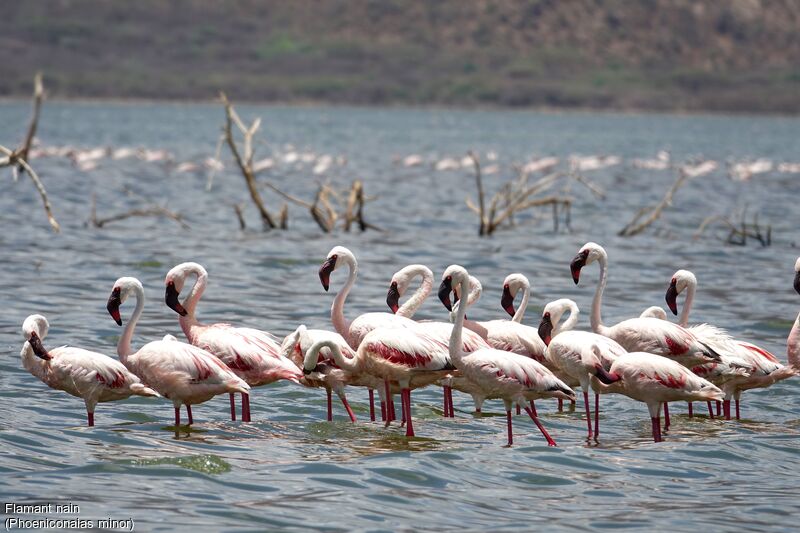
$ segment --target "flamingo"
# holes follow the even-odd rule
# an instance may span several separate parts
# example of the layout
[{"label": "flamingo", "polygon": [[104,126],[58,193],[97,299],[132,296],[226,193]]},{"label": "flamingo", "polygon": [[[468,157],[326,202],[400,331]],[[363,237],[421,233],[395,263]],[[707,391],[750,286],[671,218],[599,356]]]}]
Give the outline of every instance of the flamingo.
[{"label": "flamingo", "polygon": [[[574,399],[574,392],[543,365],[532,359],[512,352],[490,348],[486,348],[467,354],[462,350],[462,338],[466,309],[467,305],[459,305],[455,316],[455,320],[449,344],[450,359],[458,370],[473,383],[481,387],[486,397],[497,397],[504,401],[507,418],[508,446],[513,445],[511,409],[512,405],[524,406],[526,411],[544,436],[549,446],[556,446],[556,442],[551,437],[527,403],[535,398],[554,397],[565,399]],[[464,295],[469,289],[469,275],[466,269],[458,265],[450,265],[443,274],[438,294],[443,304],[450,309],[449,294],[457,285]]]},{"label": "flamingo", "polygon": [[42,343],[49,330],[49,324],[45,316],[35,314],[27,317],[23,323],[22,331],[25,342],[21,351],[21,356],[24,368],[51,388],[64,391],[72,395],[83,399],[86,407],[88,426],[94,426],[94,413],[97,403],[121,400],[132,395],[158,397],[158,393],[145,385],[120,362],[106,355],[74,347],[64,346],[50,350],[45,349]]},{"label": "flamingo", "polygon": [[[530,296],[530,283],[527,277],[520,273],[512,273],[507,276],[503,283],[503,290],[501,298],[501,307],[510,315],[513,322],[521,323],[527,308]],[[519,308],[514,309],[514,303],[516,296],[520,290],[524,292],[522,298]]]},{"label": "flamingo", "polygon": [[[748,374],[731,379],[722,387],[726,394],[723,404],[725,419],[731,419],[730,398],[734,397],[735,403],[736,420],[740,420],[740,396],[743,391],[756,388],[765,388],[779,381],[796,375],[797,371],[791,366],[785,366],[771,353],[751,343],[732,339],[724,330],[705,324],[688,327],[688,329],[709,344],[716,343],[729,347],[736,358],[736,366],[745,368]],[[668,305],[673,314],[678,315],[677,296],[686,290],[686,299],[677,324],[687,328],[690,313],[694,299],[697,285],[696,275],[687,270],[677,270],[671,279],[665,297]],[[700,374],[712,365],[707,364],[696,369]]]},{"label": "flamingo", "polygon": [[[331,320],[336,331],[345,339],[352,349],[357,350],[364,337],[372,330],[379,327],[405,327],[412,326],[415,322],[407,318],[389,313],[379,313],[375,312],[362,314],[351,322],[346,319],[343,312],[345,301],[357,278],[358,272],[358,265],[354,254],[347,248],[340,246],[335,246],[328,254],[325,261],[319,269],[319,278],[325,291],[329,290],[331,273],[345,264],[349,270],[347,281],[341,290],[337,292],[331,307]],[[385,399],[387,405],[381,405],[382,412],[387,413],[394,410],[391,397]],[[370,413],[374,413],[374,394],[373,389],[369,388]]]},{"label": "flamingo", "polygon": [[[384,382],[386,399],[391,396],[393,383],[397,383],[400,388],[403,418],[406,425],[406,436],[411,437],[415,436],[411,415],[411,390],[432,384],[449,374],[453,369],[448,356],[447,347],[435,339],[420,332],[416,332],[407,328],[379,327],[365,335],[353,359],[344,357],[336,343],[327,344],[336,365],[352,377],[360,378],[364,376],[378,378]],[[306,358],[305,370],[312,370],[309,365],[315,362]],[[386,426],[391,422],[391,416],[386,416]]]},{"label": "flamingo", "polygon": [[[238,328],[225,323],[203,324],[196,319],[196,307],[206,288],[208,275],[204,267],[195,262],[185,262],[174,267],[167,274],[165,280],[166,289],[165,296],[166,305],[179,314],[179,322],[186,337],[191,344],[215,355],[251,387],[265,385],[283,379],[298,383],[303,374],[293,362],[280,354],[280,345],[270,333],[250,328]],[[242,421],[251,422],[249,393],[242,393]],[[195,282],[183,302],[179,302],[179,296],[189,276],[195,276]],[[230,397],[231,420],[235,420],[235,406],[233,393]]]},{"label": "flamingo", "polygon": [[667,313],[662,307],[658,306],[651,306],[646,309],[640,314],[640,318],[656,318],[662,320],[667,320]]},{"label": "flamingo", "polygon": [[[571,330],[578,320],[579,310],[577,304],[570,299],[560,299],[549,303],[545,306],[538,332],[547,346],[546,358],[572,380],[580,383],[583,393],[588,430],[588,439],[592,439],[593,432],[588,394],[591,376],[596,374],[595,364],[599,361],[605,370],[609,370],[616,359],[626,353],[625,349],[612,339],[590,332]],[[595,415],[594,438],[597,439],[599,435],[599,394],[595,393]],[[569,310],[569,317],[560,325],[561,317]]]},{"label": "flamingo", "polygon": [[[418,264],[413,264],[405,267],[394,274],[390,282],[390,286],[387,293],[387,304],[395,315],[411,318],[417,310],[427,298],[431,291],[433,283],[433,273],[427,266]],[[484,399],[479,392],[466,378],[459,376],[450,376],[442,380],[441,384],[444,390],[444,417],[455,417],[452,401],[452,388],[467,393],[473,397],[475,412],[480,413]],[[421,321],[408,326],[416,331],[420,331],[446,345],[449,341],[453,325],[447,322],[433,321]],[[463,337],[463,350],[468,353],[478,349],[491,347],[478,333],[466,331]],[[421,278],[420,286],[409,299],[401,307],[398,300],[407,292],[410,282],[417,277]],[[469,297],[474,297],[472,292]]]},{"label": "flamingo", "polygon": [[310,386],[325,387],[327,395],[327,420],[332,422],[332,390],[338,395],[352,422],[356,422],[356,418],[345,395],[345,385],[351,384],[349,377],[346,372],[336,366],[330,353],[329,343],[334,343],[338,345],[340,353],[344,353],[347,358],[355,358],[355,353],[340,335],[336,333],[317,329],[308,329],[303,324],[285,338],[281,346],[281,354],[290,359],[302,370],[305,377],[303,382]]},{"label": "flamingo", "polygon": [[607,277],[607,253],[600,245],[590,242],[583,246],[570,265],[573,279],[576,285],[579,283],[581,268],[596,261],[600,264],[600,276],[592,305],[590,321],[594,332],[614,340],[627,350],[651,353],[672,359],[688,367],[712,361],[720,361],[720,355],[711,348],[700,341],[689,331],[678,325],[655,318],[632,318],[610,327],[604,325],[601,318],[602,297]]},{"label": "flamingo", "polygon": [[[794,323],[787,340],[787,357],[790,366],[800,372],[800,312]],[[797,258],[795,265],[795,276],[793,286],[794,290],[800,295],[800,258]]]},{"label": "flamingo", "polygon": [[719,400],[724,397],[724,392],[710,382],[694,374],[686,367],[671,359],[650,353],[640,352],[631,352],[619,356],[611,366],[610,370],[606,371],[598,359],[595,363],[596,373],[590,377],[593,389],[601,393],[620,393],[647,404],[651,416],[653,440],[661,443],[660,413],[662,404],[677,401],[704,401]]},{"label": "flamingo", "polygon": [[202,403],[220,394],[240,392],[247,395],[251,387],[235,374],[217,358],[205,350],[169,337],[159,341],[153,341],[145,345],[136,352],[132,354],[131,341],[134,330],[144,308],[144,291],[140,280],[130,277],[122,277],[115,282],[106,309],[118,325],[122,325],[120,307],[132,293],[136,298],[135,309],[118,342],[117,350],[121,363],[161,395],[173,401],[176,429],[180,424],[180,405],[186,405],[189,425],[193,423],[191,405]]}]

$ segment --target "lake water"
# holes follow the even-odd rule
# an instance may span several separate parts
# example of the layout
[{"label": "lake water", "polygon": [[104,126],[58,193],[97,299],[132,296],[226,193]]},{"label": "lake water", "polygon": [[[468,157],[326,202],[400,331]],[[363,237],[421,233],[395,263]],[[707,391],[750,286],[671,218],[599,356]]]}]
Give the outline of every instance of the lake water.
[{"label": "lake water", "polygon": [[[441,419],[441,390],[433,388],[413,393],[416,439],[406,440],[401,429],[369,422],[365,390],[349,391],[359,423],[350,425],[337,403],[334,423],[325,422],[324,392],[283,383],[257,389],[252,396],[253,424],[228,421],[226,396],[194,408],[196,426],[174,435],[170,402],[136,399],[98,406],[96,428],[86,428],[83,401],[46,387],[24,371],[19,360],[21,320],[35,311],[46,315],[52,325],[46,346],[68,344],[113,354],[120,330],[104,310],[114,279],[127,274],[141,278],[149,300],[134,339],[134,348],[170,332],[182,338],[176,315],[163,304],[163,277],[171,266],[190,259],[206,265],[211,282],[199,309],[201,319],[258,327],[283,336],[301,324],[328,329],[331,295],[322,290],[316,272],[331,246],[348,245],[360,260],[361,274],[345,308],[348,316],[385,309],[386,286],[393,272],[408,263],[426,263],[438,277],[447,265],[460,262],[483,281],[485,292],[470,318],[500,318],[500,284],[507,273],[520,270],[533,281],[533,298],[525,323],[536,326],[544,303],[558,297],[573,297],[583,309],[581,327],[588,328],[588,310],[597,277],[596,266],[588,267],[578,288],[570,280],[568,264],[581,245],[590,239],[604,244],[610,256],[610,276],[603,315],[608,324],[636,315],[646,306],[661,304],[669,278],[678,267],[694,270],[700,282],[693,320],[714,323],[785,358],[785,340],[800,304],[792,285],[798,217],[798,175],[770,172],[739,183],[728,178],[723,162],[765,157],[777,163],[800,159],[800,120],[789,118],[335,108],[240,107],[244,118],[262,117],[264,126],[255,159],[295,151],[346,157],[328,176],[342,188],[357,176],[377,199],[366,207],[366,218],[385,232],[322,234],[301,207],[290,207],[290,231],[260,232],[254,208],[245,209],[249,229],[240,231],[231,205],[247,200],[244,182],[229,162],[206,193],[206,171],[177,173],[174,167],[132,159],[101,159],[96,169],[82,172],[63,157],[34,159],[64,232],[52,234],[28,177],[12,183],[9,168],[2,171],[3,194],[0,198],[0,413],[0,500],[6,502],[71,502],[80,506],[81,519],[132,518],[140,531],[200,527],[230,531],[320,528],[331,531],[593,529],[616,528],[683,530],[691,528],[781,530],[795,527],[800,506],[795,495],[800,461],[798,379],[744,394],[742,422],[687,418],[685,407],[677,405],[665,443],[652,444],[646,406],[619,396],[605,398],[600,444],[588,446],[580,411],[556,413],[555,402],[539,402],[539,413],[560,447],[549,449],[529,419],[517,417],[514,448],[505,448],[505,420],[500,402],[486,402],[484,418],[473,418],[470,398],[455,394],[456,419]],[[490,191],[511,175],[509,165],[535,155],[612,154],[627,163],[585,174],[608,192],[602,202],[574,183],[571,231],[554,232],[547,212],[539,221],[520,216],[517,227],[478,239],[476,219],[463,202],[475,192],[470,171],[434,172],[429,165],[406,168],[392,160],[417,153],[427,161],[463,156],[468,149],[496,155],[502,172],[484,177]],[[46,103],[38,135],[44,146],[127,146],[169,150],[177,163],[211,157],[224,115],[217,105]],[[687,183],[654,229],[629,240],[615,235],[641,206],[657,201],[675,177],[671,172],[636,170],[626,161],[651,156],[664,148],[678,161],[700,156],[722,162],[722,169]],[[707,215],[729,213],[746,205],[772,226],[773,246],[730,246],[709,234],[695,242],[691,234]],[[101,217],[156,201],[183,214],[191,230],[160,218],[129,219],[99,229],[86,225],[93,193]],[[307,199],[317,190],[311,164],[283,163],[260,177]],[[0,144],[15,145],[27,121],[28,103],[1,103]],[[419,317],[446,319],[435,298],[424,305]],[[267,203],[276,210],[280,199],[265,191]],[[346,274],[336,272],[331,289],[339,288]]]}]

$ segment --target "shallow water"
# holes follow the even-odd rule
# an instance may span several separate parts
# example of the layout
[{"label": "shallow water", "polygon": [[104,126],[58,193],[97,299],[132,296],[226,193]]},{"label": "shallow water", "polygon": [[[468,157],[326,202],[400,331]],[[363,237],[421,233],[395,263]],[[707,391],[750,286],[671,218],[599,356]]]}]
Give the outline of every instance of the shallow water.
[{"label": "shallow water", "polygon": [[[485,294],[471,314],[476,319],[500,318],[499,286],[507,272],[520,271],[532,278],[534,293],[526,322],[534,326],[546,300],[571,296],[584,308],[583,328],[598,272],[588,266],[578,287],[571,282],[567,263],[588,239],[602,243],[610,255],[610,276],[603,316],[609,324],[637,314],[648,305],[661,304],[670,275],[678,268],[691,268],[701,281],[693,319],[719,325],[785,358],[785,340],[800,303],[791,286],[795,259],[797,176],[769,173],[738,184],[721,170],[685,185],[655,231],[627,240],[615,235],[641,205],[658,200],[674,175],[619,166],[586,174],[609,192],[602,202],[575,184],[571,230],[554,233],[548,215],[537,223],[522,216],[519,227],[479,240],[474,217],[461,202],[475,190],[470,171],[434,172],[428,167],[403,168],[392,157],[418,153],[429,159],[495,151],[504,167],[533,155],[614,154],[629,160],[669,148],[677,161],[700,155],[720,161],[762,157],[792,162],[799,152],[800,119],[772,118],[329,108],[241,107],[244,117],[262,116],[268,146],[256,145],[259,154],[286,153],[289,142],[301,151],[346,156],[347,164],[330,172],[337,185],[359,176],[378,199],[367,206],[366,217],[386,232],[322,235],[301,208],[291,207],[290,232],[261,233],[253,208],[246,210],[250,229],[240,232],[231,204],[247,199],[242,178],[230,169],[217,175],[212,192],[205,192],[206,172],[182,174],[157,163],[103,160],[95,171],[81,172],[64,159],[44,158],[34,161],[48,189],[64,233],[52,235],[27,177],[14,184],[4,169],[5,194],[0,198],[0,325],[0,472],[0,500],[7,502],[74,502],[83,518],[133,518],[137,529],[160,530],[201,526],[227,530],[324,528],[331,531],[437,529],[686,529],[704,525],[718,529],[785,529],[794,526],[799,508],[794,494],[800,458],[800,412],[792,400],[800,390],[796,379],[744,395],[742,422],[709,421],[698,404],[692,420],[678,404],[665,443],[653,445],[646,406],[623,398],[604,398],[600,445],[587,446],[580,411],[556,413],[554,402],[538,402],[544,423],[561,446],[549,450],[529,419],[516,417],[514,447],[506,448],[501,404],[487,401],[489,416],[473,417],[469,398],[456,395],[456,420],[441,419],[441,390],[432,388],[413,393],[416,439],[408,441],[399,428],[369,422],[365,390],[349,391],[359,422],[352,426],[335,404],[336,422],[326,423],[324,392],[280,383],[256,390],[252,397],[253,424],[227,421],[227,397],[194,408],[196,425],[174,434],[170,403],[137,399],[98,406],[96,428],[86,428],[82,401],[44,386],[21,368],[19,327],[27,314],[42,312],[52,323],[46,346],[70,344],[113,354],[120,330],[106,314],[105,303],[114,280],[126,274],[140,277],[150,298],[133,342],[135,347],[169,332],[181,336],[175,314],[163,305],[163,276],[174,263],[194,259],[210,270],[210,285],[200,306],[201,318],[264,328],[282,337],[300,324],[328,329],[331,295],[321,290],[316,271],[330,248],[341,243],[356,252],[362,272],[345,310],[349,316],[382,310],[391,273],[410,262],[427,263],[437,275],[450,263],[462,263],[484,282]],[[179,162],[212,156],[223,113],[212,105],[47,103],[39,134],[44,145],[137,146],[168,149]],[[693,241],[690,236],[705,216],[745,205],[773,226],[773,247],[731,247],[711,237]],[[165,219],[133,219],[98,229],[85,226],[93,193],[100,217],[140,205],[123,187],[184,213],[191,231]],[[316,187],[308,166],[282,165],[265,178],[291,192],[308,198]],[[0,103],[0,144],[14,144],[27,120],[27,104]],[[442,307],[429,300],[419,316],[444,319]],[[333,289],[343,283],[344,273],[333,274]],[[486,176],[487,189],[498,184],[498,176]],[[267,192],[268,203],[275,209],[280,201]]]}]

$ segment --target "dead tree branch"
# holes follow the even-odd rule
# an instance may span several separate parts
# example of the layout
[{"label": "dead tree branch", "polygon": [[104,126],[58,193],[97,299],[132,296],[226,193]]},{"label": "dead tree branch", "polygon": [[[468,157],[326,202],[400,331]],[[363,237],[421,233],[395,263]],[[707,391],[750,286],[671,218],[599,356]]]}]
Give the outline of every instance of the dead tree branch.
[{"label": "dead tree branch", "polygon": [[[252,201],[256,206],[261,217],[264,229],[274,229],[278,227],[263,202],[256,183],[255,174],[252,168],[252,159],[253,155],[252,142],[253,136],[260,126],[260,119],[256,119],[250,127],[246,127],[223,92],[220,92],[220,98],[225,108],[226,118],[224,129],[225,139],[246,182]],[[234,139],[232,128],[234,122],[243,136],[244,150],[242,155]]]},{"label": "dead tree branch", "polygon": [[659,219],[664,209],[672,204],[673,196],[689,177],[690,174],[680,169],[678,177],[669,189],[662,200],[658,204],[640,209],[629,223],[617,233],[620,236],[633,236],[639,234],[654,222]]},{"label": "dead tree branch", "polygon": [[759,221],[759,215],[755,212],[752,223],[747,223],[747,208],[743,208],[740,214],[738,223],[734,222],[732,218],[724,215],[712,215],[703,220],[693,236],[694,240],[698,239],[702,236],[706,229],[716,223],[724,227],[728,230],[727,236],[720,239],[732,245],[746,246],[748,238],[757,240],[763,248],[771,245],[772,230],[771,225],[768,225],[763,233]]},{"label": "dead tree branch", "polygon": [[28,155],[36,133],[44,92],[41,73],[37,73],[34,80],[33,108],[31,117],[25,137],[21,146],[14,151],[0,144],[0,152],[6,156],[0,160],[0,168],[8,166],[12,167],[15,181],[19,172],[27,173],[30,177],[40,196],[50,225],[55,232],[60,232],[60,226],[53,214],[51,205],[45,188],[39,176],[28,163]]},{"label": "dead tree branch", "polygon": [[135,217],[161,217],[170,219],[175,221],[184,229],[190,229],[189,225],[184,221],[182,215],[161,206],[154,205],[144,208],[137,208],[121,213],[102,218],[97,218],[96,207],[96,197],[93,193],[91,201],[91,209],[89,222],[95,227],[100,228],[104,227],[108,223],[119,221]]}]

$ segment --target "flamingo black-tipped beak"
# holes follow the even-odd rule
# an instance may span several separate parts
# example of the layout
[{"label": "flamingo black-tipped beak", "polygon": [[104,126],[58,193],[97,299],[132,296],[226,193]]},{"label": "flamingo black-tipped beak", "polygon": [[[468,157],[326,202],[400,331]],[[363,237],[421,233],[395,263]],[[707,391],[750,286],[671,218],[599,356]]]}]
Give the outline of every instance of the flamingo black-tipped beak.
[{"label": "flamingo black-tipped beak", "polygon": [[112,292],[108,300],[107,307],[108,312],[118,325],[121,326],[122,322],[120,315],[119,307],[121,306],[121,295],[119,287],[115,287]]},{"label": "flamingo black-tipped beak", "polygon": [[438,296],[440,300],[445,307],[448,311],[452,311],[452,304],[450,300],[450,293],[452,290],[452,281],[449,276],[442,281],[438,290]]},{"label": "flamingo black-tipped beak", "polygon": [[588,253],[587,251],[583,251],[578,254],[570,263],[570,267],[573,280],[576,285],[579,283],[581,269],[585,266]]},{"label": "flamingo black-tipped beak", "polygon": [[44,360],[51,360],[52,358],[44,347],[40,338],[35,332],[31,332],[31,335],[29,341],[35,355],[40,358]]},{"label": "flamingo black-tipped beak", "polygon": [[166,284],[165,298],[165,302],[167,306],[182,316],[186,316],[188,313],[179,301],[179,293],[175,287],[174,282],[171,281]]},{"label": "flamingo black-tipped beak", "polygon": [[800,272],[797,272],[794,279],[794,283],[793,285],[795,290],[799,295],[800,293]]},{"label": "flamingo black-tipped beak", "polygon": [[676,280],[673,278],[666,292],[665,299],[668,306],[674,315],[678,315],[677,300],[678,293],[676,285]]},{"label": "flamingo black-tipped beak", "polygon": [[397,282],[392,282],[388,291],[386,301],[387,304],[393,313],[397,313],[399,306],[399,301],[400,295],[397,286]]},{"label": "flamingo black-tipped beak", "polygon": [[616,373],[610,373],[603,368],[601,364],[595,364],[595,376],[603,383],[607,385],[613,384],[621,379],[620,375]]},{"label": "flamingo black-tipped beak", "polygon": [[513,317],[516,311],[514,307],[514,299],[507,284],[506,286],[505,284],[501,298],[501,306],[509,315]]},{"label": "flamingo black-tipped beak", "polygon": [[330,279],[331,274],[335,268],[337,257],[336,255],[332,255],[323,263],[319,270],[319,276],[321,283],[326,293],[329,289]]},{"label": "flamingo black-tipped beak", "polygon": [[551,336],[553,327],[551,319],[549,313],[546,313],[542,318],[538,330],[538,334],[545,344],[549,346],[551,340]]}]

